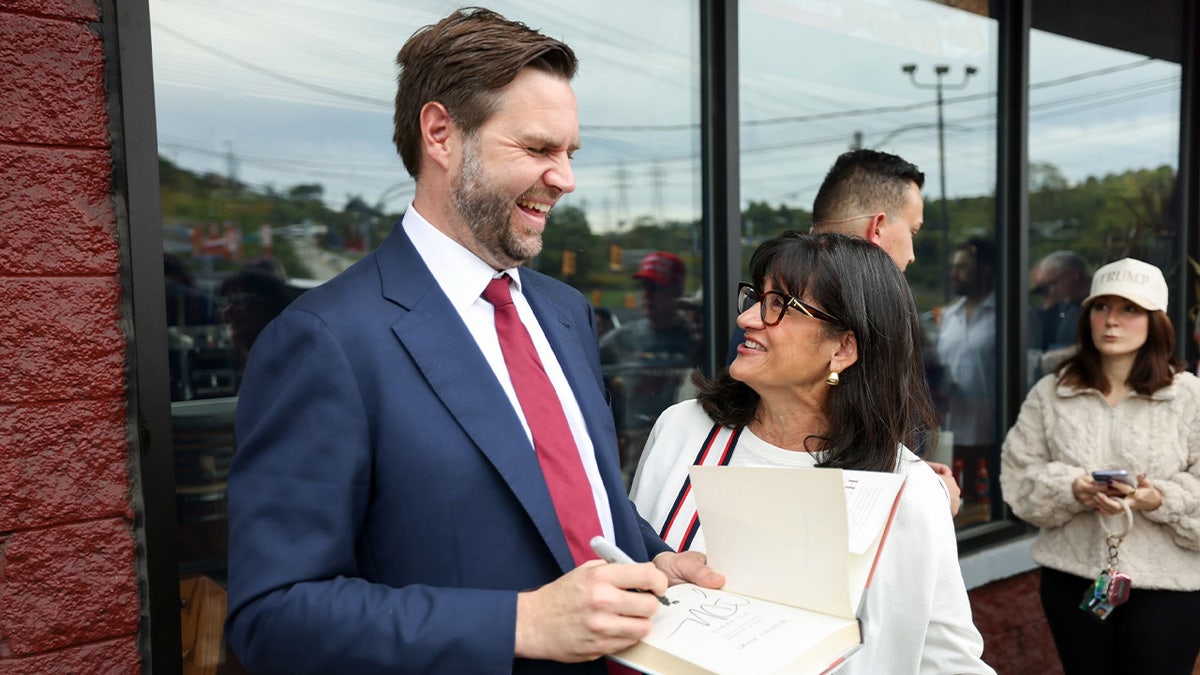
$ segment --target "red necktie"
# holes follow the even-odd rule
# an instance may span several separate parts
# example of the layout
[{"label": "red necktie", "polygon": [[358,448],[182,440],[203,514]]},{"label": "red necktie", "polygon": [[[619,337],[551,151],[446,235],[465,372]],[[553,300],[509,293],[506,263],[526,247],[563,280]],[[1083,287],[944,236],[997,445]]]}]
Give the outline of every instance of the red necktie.
[{"label": "red necktie", "polygon": [[602,533],[594,499],[579,453],[557,394],[547,375],[527,330],[520,319],[510,293],[508,276],[504,275],[491,281],[481,296],[494,306],[495,323],[501,349],[519,402],[531,432],[536,453],[558,517],[574,560],[578,564],[596,557],[589,547],[591,538]]}]

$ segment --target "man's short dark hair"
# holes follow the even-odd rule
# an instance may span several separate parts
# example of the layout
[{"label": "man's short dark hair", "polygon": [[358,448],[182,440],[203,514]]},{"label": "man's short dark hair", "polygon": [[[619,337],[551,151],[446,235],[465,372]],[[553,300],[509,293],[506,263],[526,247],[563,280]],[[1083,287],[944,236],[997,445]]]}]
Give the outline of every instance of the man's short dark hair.
[{"label": "man's short dark hair", "polygon": [[572,80],[577,68],[577,60],[571,48],[561,41],[546,36],[520,22],[508,20],[496,12],[484,8],[468,7],[456,11],[436,24],[423,27],[413,34],[398,53],[396,61],[400,68],[395,104],[393,140],[408,172],[415,178],[419,174],[421,152],[420,111],[427,102],[436,101],[445,106],[455,124],[467,135],[478,129],[494,112],[499,90],[510,84],[523,69],[530,67]]},{"label": "man's short dark hair", "polygon": [[813,225],[882,212],[892,215],[906,204],[910,184],[915,184],[920,189],[924,183],[924,175],[916,166],[896,155],[869,149],[860,149],[847,152],[839,156],[827,174],[813,203]]},{"label": "man's short dark hair", "polygon": [[996,266],[996,255],[995,248],[990,240],[976,236],[972,236],[955,247],[955,251],[963,251],[968,253],[975,262],[978,274],[981,267],[987,267],[991,270],[995,270]]}]

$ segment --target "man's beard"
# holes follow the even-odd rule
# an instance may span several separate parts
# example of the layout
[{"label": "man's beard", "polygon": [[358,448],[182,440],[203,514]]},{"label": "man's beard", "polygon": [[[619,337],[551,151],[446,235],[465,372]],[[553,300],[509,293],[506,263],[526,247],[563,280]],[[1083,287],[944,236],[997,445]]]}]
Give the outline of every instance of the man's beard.
[{"label": "man's beard", "polygon": [[542,242],[540,235],[526,241],[517,235],[511,214],[515,200],[491,189],[483,172],[474,140],[469,138],[464,144],[464,155],[460,177],[452,186],[452,203],[480,245],[498,261],[508,267],[514,267],[525,263],[541,252]]}]

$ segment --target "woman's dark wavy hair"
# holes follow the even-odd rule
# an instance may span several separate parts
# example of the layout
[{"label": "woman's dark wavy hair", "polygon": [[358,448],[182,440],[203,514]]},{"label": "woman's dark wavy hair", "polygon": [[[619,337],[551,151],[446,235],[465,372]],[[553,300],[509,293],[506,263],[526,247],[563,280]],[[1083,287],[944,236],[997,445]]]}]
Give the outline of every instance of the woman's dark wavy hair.
[{"label": "woman's dark wavy hair", "polygon": [[[857,341],[858,361],[840,374],[840,385],[830,388],[827,413],[830,426],[827,436],[813,436],[806,440],[806,450],[817,453],[818,466],[890,472],[895,470],[899,443],[915,449],[919,438],[935,444],[936,417],[925,379],[921,347],[921,328],[913,296],[900,270],[882,249],[862,239],[831,233],[811,234],[789,231],[760,245],[750,260],[751,281],[761,289],[768,280],[774,288],[817,306],[841,320],[842,324],[819,323],[830,338],[853,330]],[[700,375],[694,378],[700,404],[712,419],[728,427],[746,426],[755,416],[760,396],[747,385],[732,378],[726,369],[713,380]]]},{"label": "woman's dark wavy hair", "polygon": [[[1126,383],[1132,389],[1141,395],[1149,395],[1171,384],[1175,374],[1186,368],[1186,363],[1175,354],[1176,338],[1172,323],[1163,311],[1148,311],[1148,331],[1146,341],[1138,351]],[[1105,394],[1111,392],[1112,386],[1103,372],[1101,355],[1094,342],[1090,319],[1091,309],[1090,305],[1082,310],[1078,323],[1078,349],[1076,353],[1061,363],[1055,371],[1060,384],[1077,389],[1095,389]]]}]

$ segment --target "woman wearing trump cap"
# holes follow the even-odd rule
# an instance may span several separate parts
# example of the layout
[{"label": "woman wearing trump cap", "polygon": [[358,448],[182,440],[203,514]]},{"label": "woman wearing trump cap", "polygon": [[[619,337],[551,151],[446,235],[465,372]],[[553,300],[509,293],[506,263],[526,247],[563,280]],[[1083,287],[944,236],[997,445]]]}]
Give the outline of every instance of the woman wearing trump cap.
[{"label": "woman wearing trump cap", "polygon": [[[1017,516],[1040,528],[1031,556],[1041,565],[1041,601],[1066,673],[1191,673],[1200,650],[1200,505],[1200,382],[1175,354],[1175,332],[1165,312],[1169,295],[1162,272],[1154,266],[1128,257],[1097,269],[1079,323],[1079,351],[1034,385],[1003,445],[1000,480],[1005,499]],[[1094,480],[1092,471],[1126,470],[1130,482]]]}]

